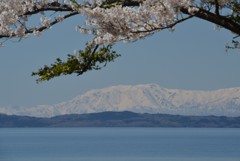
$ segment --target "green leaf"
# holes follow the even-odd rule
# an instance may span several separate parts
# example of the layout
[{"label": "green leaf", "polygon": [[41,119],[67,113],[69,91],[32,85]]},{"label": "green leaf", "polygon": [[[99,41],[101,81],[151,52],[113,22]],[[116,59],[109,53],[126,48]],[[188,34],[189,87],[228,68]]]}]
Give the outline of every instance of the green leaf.
[{"label": "green leaf", "polygon": [[68,58],[66,62],[64,62],[59,58],[56,59],[55,63],[50,65],[50,66],[45,65],[44,67],[39,69],[37,72],[33,72],[31,76],[38,76],[37,83],[44,81],[47,81],[55,77],[57,77],[63,75],[69,75],[75,73],[78,75],[81,75],[86,72],[92,70],[98,70],[102,68],[103,67],[105,67],[108,62],[112,62],[115,59],[121,55],[117,54],[116,53],[116,52],[112,50],[112,46],[110,45],[106,46],[102,46],[100,49],[98,45],[94,47],[86,46],[85,50],[81,50],[75,55],[68,55]]}]

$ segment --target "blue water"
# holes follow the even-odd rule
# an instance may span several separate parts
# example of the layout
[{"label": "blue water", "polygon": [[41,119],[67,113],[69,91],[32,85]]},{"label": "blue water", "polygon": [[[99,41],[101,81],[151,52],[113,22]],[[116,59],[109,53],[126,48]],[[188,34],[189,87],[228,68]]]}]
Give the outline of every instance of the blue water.
[{"label": "blue water", "polygon": [[2,128],[0,131],[0,161],[240,161],[240,129],[216,129],[212,128],[208,129],[202,128]]}]

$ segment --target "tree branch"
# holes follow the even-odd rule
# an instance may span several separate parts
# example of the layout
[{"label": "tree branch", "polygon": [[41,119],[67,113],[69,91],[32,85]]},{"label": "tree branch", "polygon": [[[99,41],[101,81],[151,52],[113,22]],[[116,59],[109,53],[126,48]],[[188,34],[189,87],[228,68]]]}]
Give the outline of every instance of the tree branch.
[{"label": "tree branch", "polygon": [[82,75],[86,70],[87,72],[87,68],[88,69],[92,66],[94,66],[92,64],[94,60],[93,56],[96,52],[99,46],[100,45],[96,45],[91,53],[89,52],[87,52],[91,55],[85,58],[87,58],[88,59],[85,65],[84,63],[81,68],[82,68],[82,70],[77,72],[78,77],[80,75]]},{"label": "tree branch", "polygon": [[[60,22],[62,21],[60,20],[63,20],[78,14],[80,14],[76,11],[74,11],[70,13],[65,15],[58,19],[57,17],[54,21],[53,20],[50,24],[50,26],[52,26]],[[43,26],[36,28],[36,27],[29,29],[25,31],[25,34],[29,34],[35,32],[33,31],[37,31],[41,32],[49,28],[48,26]],[[14,33],[10,33],[12,34],[4,35],[0,35],[0,38],[11,38],[16,37],[18,36]]]},{"label": "tree branch", "polygon": [[[220,15],[219,10],[220,8],[218,0],[215,0],[215,14],[209,11],[199,8],[199,11],[194,14],[193,16],[207,21],[223,27],[224,28],[238,35],[240,35],[240,24],[238,23],[237,23],[230,18],[225,17]],[[126,0],[125,5],[126,6],[138,6],[142,3],[141,1],[127,0]],[[175,23],[166,27],[157,29],[155,30],[167,29],[165,28],[170,28],[181,22],[185,21],[187,19],[183,19],[183,20],[178,21]],[[184,7],[180,8],[180,11],[185,14],[190,15],[191,18],[192,16],[191,12],[190,14],[187,8],[182,8]]]},{"label": "tree branch", "polygon": [[178,20],[174,23],[168,25],[164,27],[158,28],[154,28],[150,30],[146,30],[133,32],[131,33],[137,33],[150,32],[154,32],[160,30],[168,29],[172,28],[178,24],[183,22],[189,19],[194,17],[194,15],[189,15],[188,17],[180,19],[181,20]]},{"label": "tree branch", "polygon": [[[223,17],[225,16],[217,15],[215,14],[200,8],[199,7],[199,11],[194,14],[194,16],[207,21],[210,22],[211,22],[217,25],[221,26],[226,29],[229,30],[238,35],[240,35],[240,24],[239,24],[235,22],[229,18]],[[185,14],[190,15],[190,13],[189,13],[187,8],[181,8],[180,11]]]},{"label": "tree branch", "polygon": [[[118,54],[114,51],[112,50],[111,45],[105,46],[99,48],[99,45],[95,45],[93,50],[93,47],[89,46],[86,47],[85,50],[81,50],[77,53],[80,55],[68,55],[68,57],[67,61],[63,61],[59,58],[56,59],[55,63],[50,65],[51,66],[45,66],[37,71],[32,73],[32,76],[38,76],[37,83],[44,81],[47,81],[55,77],[57,77],[63,75],[69,75],[74,73],[78,75],[81,75],[88,71],[94,70],[98,70],[106,66],[106,63],[114,61],[116,58],[120,56],[120,54]],[[100,65],[104,63],[103,67]]]},{"label": "tree branch", "polygon": [[122,0],[122,7],[129,6],[139,6],[141,2],[137,1],[129,0]]},{"label": "tree branch", "polygon": [[215,13],[218,17],[220,15],[219,12],[219,5],[218,0],[215,0]]},{"label": "tree branch", "polygon": [[31,15],[46,11],[64,12],[73,12],[74,10],[71,6],[65,5],[59,4],[61,3],[53,2],[55,3],[50,3],[45,5],[40,8],[37,8],[37,6],[34,7],[33,11],[29,11],[22,15],[24,16]]},{"label": "tree branch", "polygon": [[[52,26],[62,21],[63,20],[78,14],[80,14],[76,11],[74,11],[61,17],[60,20],[58,18],[51,22],[50,25],[51,26]],[[43,26],[38,28],[37,27],[37,31],[41,31],[40,32],[48,28],[49,27]],[[31,33],[35,30],[33,28],[29,33]]]}]

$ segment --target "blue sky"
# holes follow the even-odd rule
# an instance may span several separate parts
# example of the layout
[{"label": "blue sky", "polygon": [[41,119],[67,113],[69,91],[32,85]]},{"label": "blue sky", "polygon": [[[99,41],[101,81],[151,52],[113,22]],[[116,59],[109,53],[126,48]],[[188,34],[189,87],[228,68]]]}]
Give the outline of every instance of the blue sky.
[{"label": "blue sky", "polygon": [[65,76],[38,84],[35,81],[36,77],[31,77],[31,73],[46,64],[48,65],[54,62],[57,57],[66,58],[68,54],[72,54],[74,50],[83,48],[85,43],[89,38],[89,36],[82,35],[74,31],[75,26],[81,23],[81,18],[77,16],[55,26],[50,30],[43,33],[42,37],[31,37],[20,41],[12,40],[7,41],[4,47],[0,48],[0,106],[32,106],[42,104],[53,104],[62,102],[70,99],[89,90],[97,88],[102,88],[114,85],[129,85],[151,83],[156,83],[163,87],[170,88],[174,88],[200,90],[209,90],[234,87],[240,87],[240,77],[239,73],[240,67],[240,55],[239,50],[230,51],[226,54],[224,46],[231,41],[233,35],[228,31],[222,29],[219,31],[214,29],[214,25],[204,21],[195,20],[191,20],[182,24],[178,25],[173,33],[166,31],[160,32],[152,36],[133,43],[117,43],[114,47],[122,56],[113,63],[108,64],[107,67],[99,71],[92,71],[81,76]]}]

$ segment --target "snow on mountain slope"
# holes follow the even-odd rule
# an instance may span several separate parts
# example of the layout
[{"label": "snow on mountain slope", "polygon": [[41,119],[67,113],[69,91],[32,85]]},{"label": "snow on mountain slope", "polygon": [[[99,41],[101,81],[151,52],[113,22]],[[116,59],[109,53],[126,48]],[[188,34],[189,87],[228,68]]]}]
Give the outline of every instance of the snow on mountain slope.
[{"label": "snow on mountain slope", "polygon": [[53,105],[42,105],[29,108],[21,107],[17,108],[9,107],[0,107],[0,113],[23,115],[47,117],[64,114],[100,112],[105,111],[130,111],[142,113],[162,113],[186,115],[211,115],[240,116],[240,88],[234,88],[211,91],[199,91],[183,90],[162,88],[158,85],[154,84],[144,84],[146,85],[120,86],[116,86],[100,89],[92,90],[69,101]]}]

